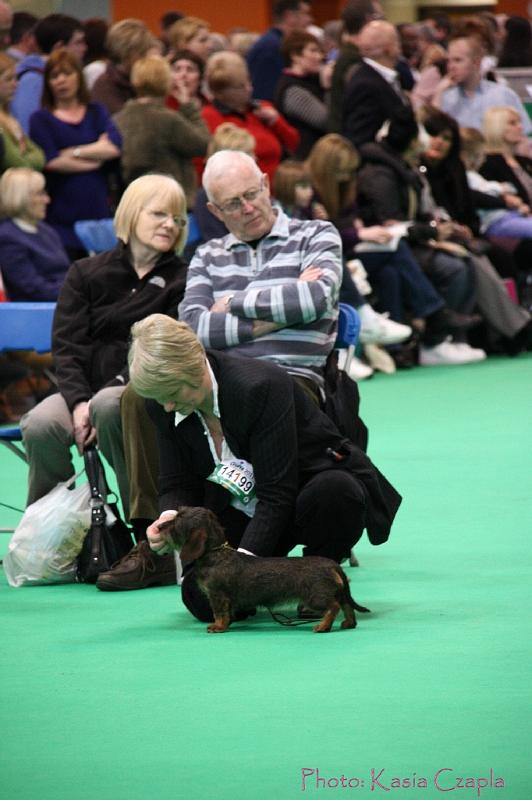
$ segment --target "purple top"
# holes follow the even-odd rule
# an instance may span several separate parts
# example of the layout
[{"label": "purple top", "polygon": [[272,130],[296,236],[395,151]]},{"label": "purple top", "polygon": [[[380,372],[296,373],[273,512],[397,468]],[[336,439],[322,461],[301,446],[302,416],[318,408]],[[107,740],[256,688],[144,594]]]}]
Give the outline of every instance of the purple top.
[{"label": "purple top", "polygon": [[[47,214],[47,221],[58,233],[65,247],[82,248],[83,246],[74,233],[73,226],[75,221],[87,219],[99,219],[111,216],[105,167],[88,172],[72,173],[46,172],[47,186],[51,199]],[[30,121],[30,137],[44,149],[47,162],[58,157],[60,150],[69,147],[74,147],[95,142],[101,134],[106,132],[113,143],[120,148],[122,141],[121,136],[104,107],[97,103],[89,103],[84,118],[77,124],[67,123],[57,118],[48,109],[42,109],[32,114]]]},{"label": "purple top", "polygon": [[10,219],[6,219],[0,222],[0,266],[7,294],[10,301],[56,301],[66,273],[70,265],[70,261],[56,232],[49,226],[44,223],[38,223],[36,233],[23,230]]}]

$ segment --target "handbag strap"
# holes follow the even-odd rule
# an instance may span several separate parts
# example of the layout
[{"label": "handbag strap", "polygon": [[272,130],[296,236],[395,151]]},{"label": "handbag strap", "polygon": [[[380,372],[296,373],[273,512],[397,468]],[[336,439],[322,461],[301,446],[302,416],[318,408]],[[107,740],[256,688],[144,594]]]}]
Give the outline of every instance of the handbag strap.
[{"label": "handbag strap", "polygon": [[90,446],[85,449],[83,454],[85,467],[85,471],[87,475],[92,500],[97,504],[103,504],[107,499],[107,489],[103,467],[101,463],[97,449],[93,446]]},{"label": "handbag strap", "polygon": [[91,496],[91,524],[95,526],[100,526],[104,525],[106,516],[105,509],[105,504],[107,500],[107,486],[103,466],[100,460],[98,452],[95,446],[91,445],[85,449],[83,455]]}]

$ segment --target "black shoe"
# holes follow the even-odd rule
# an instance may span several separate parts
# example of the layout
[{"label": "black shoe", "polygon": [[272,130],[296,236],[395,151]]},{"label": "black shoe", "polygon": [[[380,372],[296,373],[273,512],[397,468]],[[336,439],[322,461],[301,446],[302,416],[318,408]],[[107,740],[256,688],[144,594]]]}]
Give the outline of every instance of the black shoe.
[{"label": "black shoe", "polygon": [[481,323],[483,319],[481,315],[477,314],[463,314],[448,308],[443,311],[444,313],[447,325],[450,330],[468,330],[477,326]]},{"label": "black shoe", "polygon": [[517,356],[519,353],[530,350],[532,346],[532,320],[529,321],[513,338],[505,337],[502,340],[502,345],[505,353],[510,356]]},{"label": "black shoe", "polygon": [[96,582],[97,588],[103,591],[121,591],[142,589],[154,586],[176,585],[177,580],[174,553],[160,556],[152,551],[147,541],[141,541],[108,571],[100,574]]}]

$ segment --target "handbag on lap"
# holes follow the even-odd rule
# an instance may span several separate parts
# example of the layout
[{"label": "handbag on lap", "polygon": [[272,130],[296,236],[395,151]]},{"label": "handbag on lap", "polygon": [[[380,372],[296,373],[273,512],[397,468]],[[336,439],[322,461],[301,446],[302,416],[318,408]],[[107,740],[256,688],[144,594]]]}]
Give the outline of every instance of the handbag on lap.
[{"label": "handbag on lap", "polygon": [[108,501],[109,491],[102,462],[95,446],[91,445],[84,450],[85,469],[90,489],[91,523],[78,559],[77,580],[81,582],[95,583],[100,573],[108,570],[132,548],[133,544],[129,530],[120,517],[116,504]]}]

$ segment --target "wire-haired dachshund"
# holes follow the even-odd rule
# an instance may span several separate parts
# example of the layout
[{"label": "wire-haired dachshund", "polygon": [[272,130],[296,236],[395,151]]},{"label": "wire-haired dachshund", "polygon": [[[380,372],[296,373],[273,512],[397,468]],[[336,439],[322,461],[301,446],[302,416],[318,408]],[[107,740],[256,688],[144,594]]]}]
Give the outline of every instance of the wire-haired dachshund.
[{"label": "wire-haired dachshund", "polygon": [[227,544],[222,527],[214,514],[203,507],[181,507],[175,518],[161,524],[159,530],[163,539],[171,546],[178,549],[183,564],[194,562],[198,585],[207,596],[213,611],[214,621],[207,628],[208,633],[221,633],[226,631],[238,610],[259,606],[271,607],[287,601],[301,601],[308,607],[324,610],[322,620],[312,629],[316,632],[329,632],[340,609],[344,612],[341,628],[356,628],[355,610],[363,612],[369,611],[353,600],[346,575],[340,566],[331,559],[320,557],[254,557],[238,552]]}]

